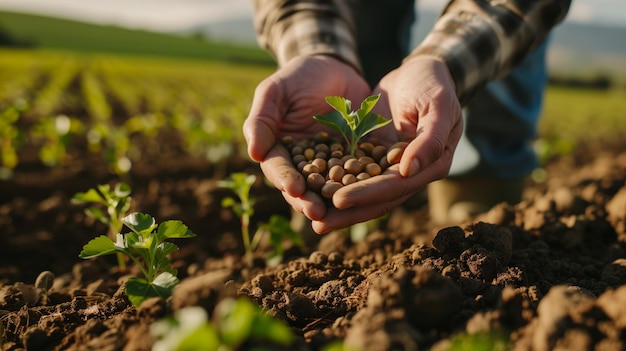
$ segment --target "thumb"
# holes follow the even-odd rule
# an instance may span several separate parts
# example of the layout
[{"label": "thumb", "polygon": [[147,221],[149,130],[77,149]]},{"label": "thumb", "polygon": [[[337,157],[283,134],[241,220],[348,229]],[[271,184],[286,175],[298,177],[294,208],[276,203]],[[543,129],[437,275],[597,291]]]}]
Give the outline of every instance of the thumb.
[{"label": "thumb", "polygon": [[254,95],[250,112],[243,125],[243,134],[248,147],[248,153],[252,160],[259,162],[263,161],[266,155],[276,142],[276,132],[279,128],[282,113],[279,107],[274,101],[282,101],[276,98],[275,90],[272,86],[268,87],[262,83],[257,88]]}]

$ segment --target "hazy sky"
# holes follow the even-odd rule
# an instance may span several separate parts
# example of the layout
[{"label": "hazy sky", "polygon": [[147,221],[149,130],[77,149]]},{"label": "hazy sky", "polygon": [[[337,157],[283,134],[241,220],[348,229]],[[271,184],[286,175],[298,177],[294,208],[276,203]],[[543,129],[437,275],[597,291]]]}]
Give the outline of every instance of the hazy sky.
[{"label": "hazy sky", "polygon": [[[99,23],[114,24],[131,27],[165,31],[184,29],[196,24],[228,18],[247,17],[251,15],[251,0],[245,0],[0,0],[0,9],[25,11],[42,14],[47,14],[69,18],[83,19]],[[605,24],[614,24],[626,26],[626,0],[573,0],[567,20]],[[439,0],[420,0],[418,4],[424,7],[440,9],[447,1]]]}]

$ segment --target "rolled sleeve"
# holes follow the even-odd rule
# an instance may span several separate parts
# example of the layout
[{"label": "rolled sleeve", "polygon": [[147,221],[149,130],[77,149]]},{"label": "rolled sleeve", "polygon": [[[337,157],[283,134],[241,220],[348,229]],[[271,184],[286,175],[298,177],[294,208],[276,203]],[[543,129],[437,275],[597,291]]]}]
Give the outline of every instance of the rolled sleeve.
[{"label": "rolled sleeve", "polygon": [[475,91],[490,81],[501,77],[512,70],[519,62],[545,39],[550,30],[564,18],[569,8],[570,0],[540,0],[536,1],[522,0],[513,1],[501,0],[483,1],[457,0],[449,3],[431,31],[422,42],[406,59],[418,56],[432,56],[446,62],[455,82],[457,95],[462,103],[466,103]]},{"label": "rolled sleeve", "polygon": [[357,48],[354,22],[350,11],[346,4],[340,1],[295,1],[273,0],[254,0],[253,4],[254,8],[254,22],[259,45],[273,54],[279,65],[284,65],[292,59],[301,56],[326,55],[334,56],[349,64],[361,72],[361,66],[357,54]]}]

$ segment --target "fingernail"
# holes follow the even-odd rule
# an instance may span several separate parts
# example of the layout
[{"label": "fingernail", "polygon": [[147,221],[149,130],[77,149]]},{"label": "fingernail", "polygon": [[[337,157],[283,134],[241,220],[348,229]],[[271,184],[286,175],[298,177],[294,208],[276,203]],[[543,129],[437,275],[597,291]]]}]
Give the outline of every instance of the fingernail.
[{"label": "fingernail", "polygon": [[410,164],[407,177],[410,177],[415,175],[419,172],[419,168],[420,168],[419,162],[417,159],[413,159]]}]

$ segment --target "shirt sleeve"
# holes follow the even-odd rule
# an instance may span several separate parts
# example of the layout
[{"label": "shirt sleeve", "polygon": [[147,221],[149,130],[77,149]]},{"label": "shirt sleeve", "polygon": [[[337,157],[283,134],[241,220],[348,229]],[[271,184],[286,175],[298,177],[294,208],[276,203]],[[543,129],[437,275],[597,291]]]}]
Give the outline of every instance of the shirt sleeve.
[{"label": "shirt sleeve", "polygon": [[413,50],[406,60],[416,56],[434,56],[446,63],[456,84],[456,92],[460,102],[465,103],[477,89],[485,85],[488,81],[500,78],[514,68],[522,59],[545,39],[550,30],[564,18],[572,0],[451,0],[448,4],[430,32],[418,47]]},{"label": "shirt sleeve", "polygon": [[272,53],[279,65],[284,65],[292,59],[299,56],[326,55],[331,55],[353,66],[357,71],[361,72],[361,66],[358,58],[354,19],[345,1],[339,0],[334,1],[330,0],[253,0],[254,14],[254,23],[257,34],[257,39],[260,46]]}]

